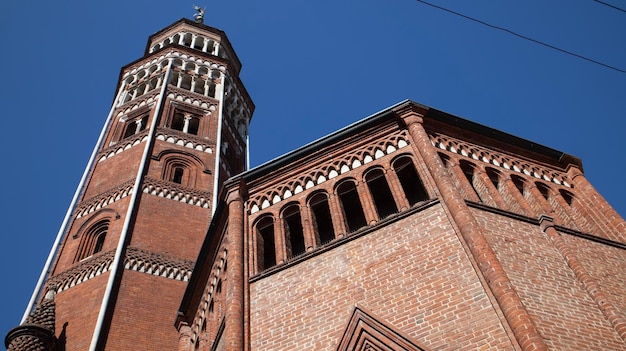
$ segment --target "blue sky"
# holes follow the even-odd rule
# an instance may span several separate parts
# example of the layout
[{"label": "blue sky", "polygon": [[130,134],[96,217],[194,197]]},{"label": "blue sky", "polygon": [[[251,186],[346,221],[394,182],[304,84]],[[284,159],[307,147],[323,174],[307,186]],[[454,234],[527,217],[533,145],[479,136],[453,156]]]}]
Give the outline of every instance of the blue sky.
[{"label": "blue sky", "polygon": [[[626,213],[625,148],[626,75],[494,30],[410,0],[312,1],[234,1],[196,3],[207,8],[204,23],[225,30],[243,64],[241,77],[257,107],[250,130],[252,166],[258,165],[407,98],[582,158],[587,177],[623,217]],[[27,1],[5,0],[0,3],[0,31],[2,42],[0,95],[2,122],[0,145],[3,151],[2,239],[0,246],[0,276],[4,285],[0,293],[0,335],[18,324],[110,107],[121,66],[141,57],[149,35],[183,17],[192,18],[194,2],[170,1]],[[435,0],[431,2],[622,69],[626,69],[626,14],[590,0],[468,1]]]}]

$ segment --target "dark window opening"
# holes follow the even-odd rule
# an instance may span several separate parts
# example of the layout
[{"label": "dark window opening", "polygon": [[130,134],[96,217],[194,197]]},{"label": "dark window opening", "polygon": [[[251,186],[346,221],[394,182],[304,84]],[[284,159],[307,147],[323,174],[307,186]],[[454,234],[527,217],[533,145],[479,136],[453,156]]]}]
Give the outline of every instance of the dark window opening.
[{"label": "dark window opening", "polygon": [[182,184],[182,181],[184,173],[184,169],[178,167],[174,169],[173,177],[172,178],[172,182],[180,184]]},{"label": "dark window opening", "polygon": [[570,193],[566,191],[562,190],[560,190],[560,193],[563,198],[569,206],[571,206],[573,202],[573,195]]},{"label": "dark window opening", "polygon": [[428,194],[422,183],[413,163],[410,159],[405,157],[394,162],[393,166],[397,175],[410,206],[422,201],[428,200]]},{"label": "dark window opening", "polygon": [[299,208],[296,206],[292,206],[284,211],[284,219],[285,239],[287,243],[288,255],[291,257],[297,257],[305,252],[305,245],[303,228]]},{"label": "dark window opening", "polygon": [[398,212],[398,210],[391,191],[382,170],[376,169],[367,173],[366,178],[366,182],[371,193],[376,210],[380,219],[385,218],[393,214]]},{"label": "dark window opening", "polygon": [[499,189],[499,177],[498,173],[494,170],[490,168],[488,168],[487,167],[486,172],[490,180],[496,189]]},{"label": "dark window opening", "polygon": [[366,219],[363,210],[357,191],[355,184],[351,180],[340,185],[337,190],[349,233],[355,231],[367,225]]},{"label": "dark window opening", "polygon": [[84,235],[80,245],[76,259],[78,261],[82,260],[102,251],[104,247],[105,238],[109,228],[109,220],[101,220],[92,226]]},{"label": "dark window opening", "polygon": [[136,124],[132,121],[127,124],[126,129],[124,133],[123,138],[126,138],[131,136],[135,134],[136,128]]},{"label": "dark window opening", "polygon": [[198,134],[199,126],[199,119],[195,117],[194,117],[190,119],[187,132],[190,134],[196,135]]},{"label": "dark window opening", "polygon": [[335,238],[335,234],[331,215],[327,197],[325,194],[318,194],[312,198],[310,202],[310,206],[312,214],[313,223],[313,227],[320,245],[323,245],[331,241]]},{"label": "dark window opening", "polygon": [[471,186],[475,194],[480,202],[482,202],[481,196],[480,195],[474,183],[475,177],[474,178],[475,171],[474,166],[470,164],[465,162],[461,162],[460,165],[463,172],[467,180]]},{"label": "dark window opening", "polygon": [[104,241],[106,236],[106,232],[104,232],[97,236],[94,248],[93,253],[94,254],[98,253],[102,251],[104,245]]},{"label": "dark window opening", "polygon": [[274,235],[274,224],[272,218],[266,218],[257,224],[257,235],[258,267],[261,271],[276,265],[276,257]]},{"label": "dark window opening", "polygon": [[177,130],[182,131],[184,127],[184,115],[181,113],[175,113],[172,121],[171,128]]},{"label": "dark window opening", "polygon": [[537,188],[543,197],[547,200],[549,199],[549,188],[544,184],[540,183],[536,183]]},{"label": "dark window opening", "polygon": [[524,195],[525,192],[524,187],[524,181],[519,177],[515,176],[511,176],[511,178],[515,186],[522,195]]}]

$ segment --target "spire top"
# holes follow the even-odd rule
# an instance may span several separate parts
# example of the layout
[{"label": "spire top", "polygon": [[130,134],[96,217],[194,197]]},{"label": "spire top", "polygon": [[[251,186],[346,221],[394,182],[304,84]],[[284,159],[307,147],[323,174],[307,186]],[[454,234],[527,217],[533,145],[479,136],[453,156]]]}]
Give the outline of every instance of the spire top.
[{"label": "spire top", "polygon": [[194,10],[195,8],[196,12],[194,15],[195,21],[198,23],[202,24],[204,19],[204,17],[205,9],[201,8],[200,6],[194,5]]}]

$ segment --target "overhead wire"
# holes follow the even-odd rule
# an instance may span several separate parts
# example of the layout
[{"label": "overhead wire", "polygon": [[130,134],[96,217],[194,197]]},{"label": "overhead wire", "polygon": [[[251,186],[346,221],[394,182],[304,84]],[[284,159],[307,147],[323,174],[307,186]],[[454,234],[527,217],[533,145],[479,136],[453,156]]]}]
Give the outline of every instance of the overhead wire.
[{"label": "overhead wire", "polygon": [[622,73],[626,73],[626,70],[610,65],[564,49],[555,46],[526,36],[505,28],[494,25],[446,8],[441,6],[437,5],[421,0],[415,0],[418,2],[432,7],[455,15],[491,28],[499,30],[520,38],[549,48],[581,59],[616,71]]},{"label": "overhead wire", "polygon": [[603,1],[597,0],[592,0],[594,1],[601,4],[619,11],[626,13],[626,9],[621,8],[617,6]]}]

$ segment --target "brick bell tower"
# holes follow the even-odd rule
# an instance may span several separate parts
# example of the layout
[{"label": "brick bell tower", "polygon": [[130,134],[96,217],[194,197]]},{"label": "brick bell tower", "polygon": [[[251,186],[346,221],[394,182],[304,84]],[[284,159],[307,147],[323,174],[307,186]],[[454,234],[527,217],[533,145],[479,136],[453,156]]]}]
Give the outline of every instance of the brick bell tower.
[{"label": "brick bell tower", "polygon": [[8,350],[174,350],[177,345],[178,334],[173,324],[178,307],[216,204],[216,196],[224,180],[247,169],[248,126],[255,108],[238,76],[241,65],[224,32],[203,24],[203,10],[197,8],[196,20],[181,19],[150,36],[143,57],[122,68],[112,107],[43,271],[21,325],[9,332],[5,341]]}]

